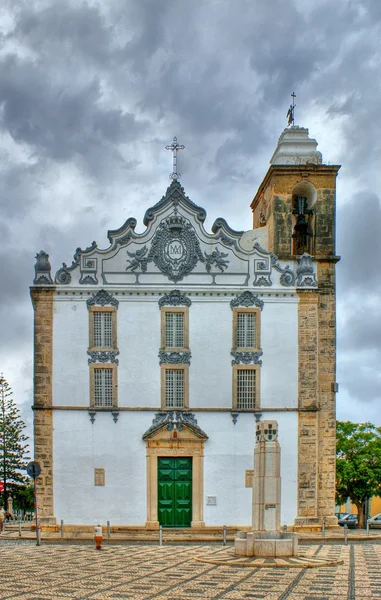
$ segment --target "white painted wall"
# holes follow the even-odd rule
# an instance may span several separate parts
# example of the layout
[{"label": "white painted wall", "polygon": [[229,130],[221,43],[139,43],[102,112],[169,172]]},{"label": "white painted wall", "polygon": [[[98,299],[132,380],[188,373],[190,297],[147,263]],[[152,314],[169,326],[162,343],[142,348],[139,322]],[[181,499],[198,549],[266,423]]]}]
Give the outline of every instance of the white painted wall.
[{"label": "white painted wall", "polygon": [[[193,296],[189,314],[191,361],[189,375],[190,407],[232,408],[232,370],[231,366],[232,328],[232,312],[230,306],[230,297],[200,298]],[[119,295],[120,304],[117,312],[118,346],[120,351],[118,373],[118,406],[160,408],[160,369],[158,355],[160,344],[160,310],[158,304],[159,295],[127,300]],[[261,374],[261,406],[268,408],[297,407],[297,377],[298,357],[297,334],[297,299],[275,301],[274,296],[270,301],[265,298],[265,305],[261,315],[261,344],[263,352]],[[53,357],[53,404],[64,406],[85,406],[89,405],[88,330],[88,314],[85,298],[70,300],[60,297],[55,301],[54,314]]]},{"label": "white painted wall", "polygon": [[[152,423],[154,412],[121,412],[117,423],[113,422],[111,413],[97,413],[95,423],[91,424],[88,413],[84,411],[54,411],[54,509],[57,520],[75,524],[85,523],[92,524],[109,520],[113,524],[144,525],[146,520],[146,447],[141,436]],[[254,434],[255,420],[252,414],[240,414],[236,426],[228,413],[204,413],[195,413],[199,424],[209,437],[205,444],[204,469],[204,516],[206,525],[251,525],[251,489],[245,487],[245,469],[253,469]],[[282,481],[282,508],[281,523],[292,523],[296,515],[297,497],[297,412],[286,413],[265,413],[264,418],[278,420],[281,451]],[[94,486],[94,468],[104,467],[106,483],[104,487]],[[206,506],[207,495],[217,496],[217,506]]]}]

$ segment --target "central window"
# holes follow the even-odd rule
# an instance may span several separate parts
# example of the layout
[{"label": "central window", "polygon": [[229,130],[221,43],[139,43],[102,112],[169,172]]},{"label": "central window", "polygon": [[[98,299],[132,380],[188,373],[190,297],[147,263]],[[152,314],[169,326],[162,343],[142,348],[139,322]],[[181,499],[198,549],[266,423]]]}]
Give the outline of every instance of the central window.
[{"label": "central window", "polygon": [[171,348],[175,347],[180,348],[184,347],[184,312],[165,312],[165,348]]},{"label": "central window", "polygon": [[166,369],[165,374],[165,403],[167,408],[182,408],[184,405],[184,369],[178,369],[175,370],[171,369]]},{"label": "central window", "polygon": [[94,347],[113,347],[112,324],[112,313],[108,312],[93,312],[94,328]]},{"label": "central window", "polygon": [[161,308],[161,349],[168,351],[175,351],[187,350],[189,347],[189,312],[187,307],[166,307]]}]

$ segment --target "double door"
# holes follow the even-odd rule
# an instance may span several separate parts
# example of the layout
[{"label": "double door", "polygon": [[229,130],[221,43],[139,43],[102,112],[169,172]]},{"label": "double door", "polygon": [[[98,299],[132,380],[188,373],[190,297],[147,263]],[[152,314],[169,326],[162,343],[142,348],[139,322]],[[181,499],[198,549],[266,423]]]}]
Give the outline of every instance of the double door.
[{"label": "double door", "polygon": [[158,457],[158,519],[160,524],[164,527],[190,527],[192,519],[192,457],[174,457],[170,458]]}]

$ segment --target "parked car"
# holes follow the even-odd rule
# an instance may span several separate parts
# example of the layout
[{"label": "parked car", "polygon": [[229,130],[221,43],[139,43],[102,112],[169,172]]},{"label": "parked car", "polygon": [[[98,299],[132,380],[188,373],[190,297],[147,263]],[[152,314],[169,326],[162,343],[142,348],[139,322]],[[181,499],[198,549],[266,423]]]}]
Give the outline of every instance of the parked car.
[{"label": "parked car", "polygon": [[348,514],[344,517],[338,520],[338,525],[343,526],[346,524],[348,528],[356,528],[358,523],[358,519],[357,514],[353,514],[352,513]]},{"label": "parked car", "polygon": [[381,528],[381,513],[380,513],[373,516],[368,519],[368,524],[369,528]]},{"label": "parked car", "polygon": [[336,512],[335,515],[338,519],[339,520],[345,517],[351,513],[345,512]]}]

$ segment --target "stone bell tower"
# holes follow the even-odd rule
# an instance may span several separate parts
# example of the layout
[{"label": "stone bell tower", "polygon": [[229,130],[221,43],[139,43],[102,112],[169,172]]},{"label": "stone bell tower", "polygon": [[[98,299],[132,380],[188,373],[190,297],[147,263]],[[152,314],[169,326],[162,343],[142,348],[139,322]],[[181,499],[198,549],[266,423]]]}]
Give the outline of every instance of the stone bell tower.
[{"label": "stone bell tower", "polygon": [[251,204],[254,228],[267,227],[268,249],[281,259],[302,262],[301,256],[306,253],[312,256],[317,268],[318,287],[313,290],[296,289],[299,298],[298,311],[298,383],[299,434],[298,451],[298,515],[294,526],[308,527],[319,525],[324,517],[327,525],[335,525],[334,509],[335,505],[335,434],[336,352],[335,276],[335,266],[339,259],[335,252],[335,213],[336,179],[340,166],[323,164],[321,152],[317,151],[317,142],[309,137],[308,129],[292,125],[283,131],[270,162],[270,167]]}]

